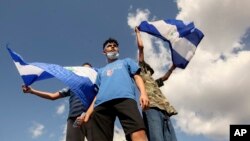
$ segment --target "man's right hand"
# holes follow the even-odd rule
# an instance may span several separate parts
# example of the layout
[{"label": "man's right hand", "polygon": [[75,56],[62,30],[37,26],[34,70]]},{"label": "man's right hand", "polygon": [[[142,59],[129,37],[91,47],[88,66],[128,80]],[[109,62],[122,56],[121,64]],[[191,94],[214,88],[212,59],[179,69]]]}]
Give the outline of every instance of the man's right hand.
[{"label": "man's right hand", "polygon": [[22,85],[23,94],[24,93],[31,93],[32,89],[30,86]]},{"label": "man's right hand", "polygon": [[138,33],[140,32],[138,28],[138,26],[135,27],[135,32]]}]

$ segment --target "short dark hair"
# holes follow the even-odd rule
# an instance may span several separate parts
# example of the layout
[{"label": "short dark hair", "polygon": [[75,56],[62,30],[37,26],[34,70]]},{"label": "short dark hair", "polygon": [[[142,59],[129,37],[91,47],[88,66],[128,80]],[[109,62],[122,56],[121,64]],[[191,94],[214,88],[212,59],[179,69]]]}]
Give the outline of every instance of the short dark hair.
[{"label": "short dark hair", "polygon": [[91,68],[92,66],[90,63],[86,62],[82,64],[82,66],[89,65]]},{"label": "short dark hair", "polygon": [[118,47],[119,45],[119,44],[117,40],[113,38],[110,38],[106,40],[103,44],[103,51],[105,47],[108,43],[115,43]]}]

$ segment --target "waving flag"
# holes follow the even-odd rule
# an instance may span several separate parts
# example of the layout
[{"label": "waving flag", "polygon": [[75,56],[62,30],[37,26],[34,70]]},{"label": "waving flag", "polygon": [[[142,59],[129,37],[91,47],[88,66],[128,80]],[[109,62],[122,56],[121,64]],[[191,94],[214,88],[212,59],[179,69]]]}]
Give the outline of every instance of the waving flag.
[{"label": "waving flag", "polygon": [[54,77],[60,80],[65,84],[68,85],[71,90],[79,97],[83,104],[86,111],[89,106],[97,93],[95,84],[97,73],[94,69],[87,67],[63,67],[55,64],[39,63],[27,63],[23,60],[21,56],[11,50],[11,49],[7,48],[24,82],[26,86],[30,85],[36,81],[42,80]]},{"label": "waving flag", "polygon": [[138,26],[139,30],[147,33],[162,39],[163,40],[169,42],[172,54],[171,53],[172,56],[173,64],[180,68],[185,68],[193,56],[198,45],[204,36],[202,32],[199,29],[195,28],[194,23],[186,23],[180,20],[170,19],[166,20],[162,20],[151,22],[144,21]]},{"label": "waving flag", "polygon": [[24,61],[20,55],[12,51],[11,49],[7,48],[13,60],[16,67],[24,82],[24,84],[28,86],[32,84],[33,82],[50,78],[55,77],[40,68],[33,65],[28,64],[25,62]]}]

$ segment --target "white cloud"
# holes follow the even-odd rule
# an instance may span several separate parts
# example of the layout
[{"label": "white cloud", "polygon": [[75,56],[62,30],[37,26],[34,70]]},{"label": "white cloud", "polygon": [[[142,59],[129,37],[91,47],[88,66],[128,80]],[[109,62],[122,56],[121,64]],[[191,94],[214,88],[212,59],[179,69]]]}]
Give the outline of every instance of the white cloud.
[{"label": "white cloud", "polygon": [[50,133],[49,135],[49,139],[50,137],[51,139],[55,138],[55,134],[54,133]]},{"label": "white cloud", "polygon": [[140,22],[148,19],[150,12],[148,9],[142,10],[138,9],[137,8],[136,13],[129,13],[128,16],[128,20],[127,18],[128,22],[128,25],[132,27],[138,26],[138,25]]},{"label": "white cloud", "polygon": [[119,128],[116,126],[115,126],[114,130],[114,134],[113,141],[127,141],[125,139],[125,135],[123,129]]},{"label": "white cloud", "polygon": [[[248,85],[250,81],[250,75],[248,69],[250,66],[250,51],[242,51],[237,54],[233,54],[225,60],[219,59],[213,62],[210,55],[201,56],[207,52],[201,51],[195,55],[198,59],[193,60],[189,67],[184,70],[180,70],[172,75],[170,80],[166,83],[166,85],[162,90],[167,93],[168,91],[168,97],[175,102],[176,107],[180,110],[178,116],[176,116],[178,126],[187,133],[195,134],[199,134],[201,133],[208,136],[221,138],[228,137],[229,125],[234,124],[246,123],[249,122],[250,113],[246,112],[249,108],[249,102],[250,98],[248,94],[250,90]],[[187,118],[188,113],[192,114],[193,118]],[[184,119],[190,120],[187,122],[183,122]],[[203,121],[198,124],[197,125],[197,121]],[[204,127],[202,126],[210,127],[209,129]]]},{"label": "white cloud", "polygon": [[[176,18],[190,21],[194,21],[197,26],[205,33],[205,37],[202,43],[202,48],[212,53],[230,52],[234,48],[235,48],[234,44],[240,41],[242,36],[244,36],[245,32],[249,27],[250,19],[250,15],[247,9],[250,9],[250,1],[248,0],[234,1],[236,0],[207,0],[203,1],[199,0],[177,0],[177,5],[180,11]],[[241,45],[237,47],[242,47]]]},{"label": "white cloud", "polygon": [[31,130],[29,130],[32,135],[32,138],[37,138],[42,135],[43,135],[45,126],[39,123],[35,123],[37,122],[33,123],[33,126],[29,129]]},{"label": "white cloud", "polygon": [[63,133],[61,134],[63,134],[60,140],[61,141],[66,141],[66,137],[67,127],[67,123],[63,125]]},{"label": "white cloud", "polygon": [[[250,8],[250,1],[246,0],[239,1],[227,0],[178,0],[177,4],[180,11],[176,18],[184,20],[193,21],[198,28],[202,30],[205,36],[198,48],[195,55],[185,70],[176,69],[162,88],[163,93],[168,97],[171,103],[175,106],[179,113],[178,115],[173,117],[176,121],[176,129],[192,135],[202,135],[210,138],[213,140],[228,140],[229,134],[229,124],[249,124],[250,114],[248,110],[250,106],[250,86],[250,74],[248,69],[250,68],[250,51],[244,51],[245,45],[242,40],[250,26],[250,13],[246,10]],[[159,72],[156,77],[163,73],[166,69],[159,65],[169,65],[170,58],[166,56],[160,58],[155,50],[155,44],[162,42],[154,39],[154,38],[143,35],[143,39],[145,48],[145,59],[155,70],[155,72]],[[149,21],[150,11],[146,10],[138,10],[134,13],[130,13],[128,17],[128,25],[132,28],[140,23],[141,19]],[[167,50],[161,50],[160,54],[169,55]],[[239,49],[239,53],[233,53],[233,49]],[[161,45],[156,46],[160,48]]]},{"label": "white cloud", "polygon": [[59,115],[63,114],[65,112],[66,106],[64,103],[60,105],[57,107],[56,113]]}]

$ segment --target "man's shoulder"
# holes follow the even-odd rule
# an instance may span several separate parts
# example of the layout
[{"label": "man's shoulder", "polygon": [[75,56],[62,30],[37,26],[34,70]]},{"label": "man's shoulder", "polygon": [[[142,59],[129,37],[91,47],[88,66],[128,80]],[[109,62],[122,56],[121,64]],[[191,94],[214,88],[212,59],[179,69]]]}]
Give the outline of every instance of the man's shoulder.
[{"label": "man's shoulder", "polygon": [[134,61],[135,63],[135,60],[131,58],[128,57],[121,60],[128,61]]},{"label": "man's shoulder", "polygon": [[130,65],[137,65],[138,67],[138,63],[136,62],[137,61],[131,58],[125,58],[121,61],[123,61],[123,63]]},{"label": "man's shoulder", "polygon": [[152,76],[154,74],[154,70],[153,69],[148,63],[144,61],[140,61],[139,64],[140,68],[141,66],[142,72],[144,72],[145,73],[149,71]]},{"label": "man's shoulder", "polygon": [[59,94],[63,97],[69,96],[73,93],[72,92],[69,87],[68,87],[61,89],[59,92]]}]

